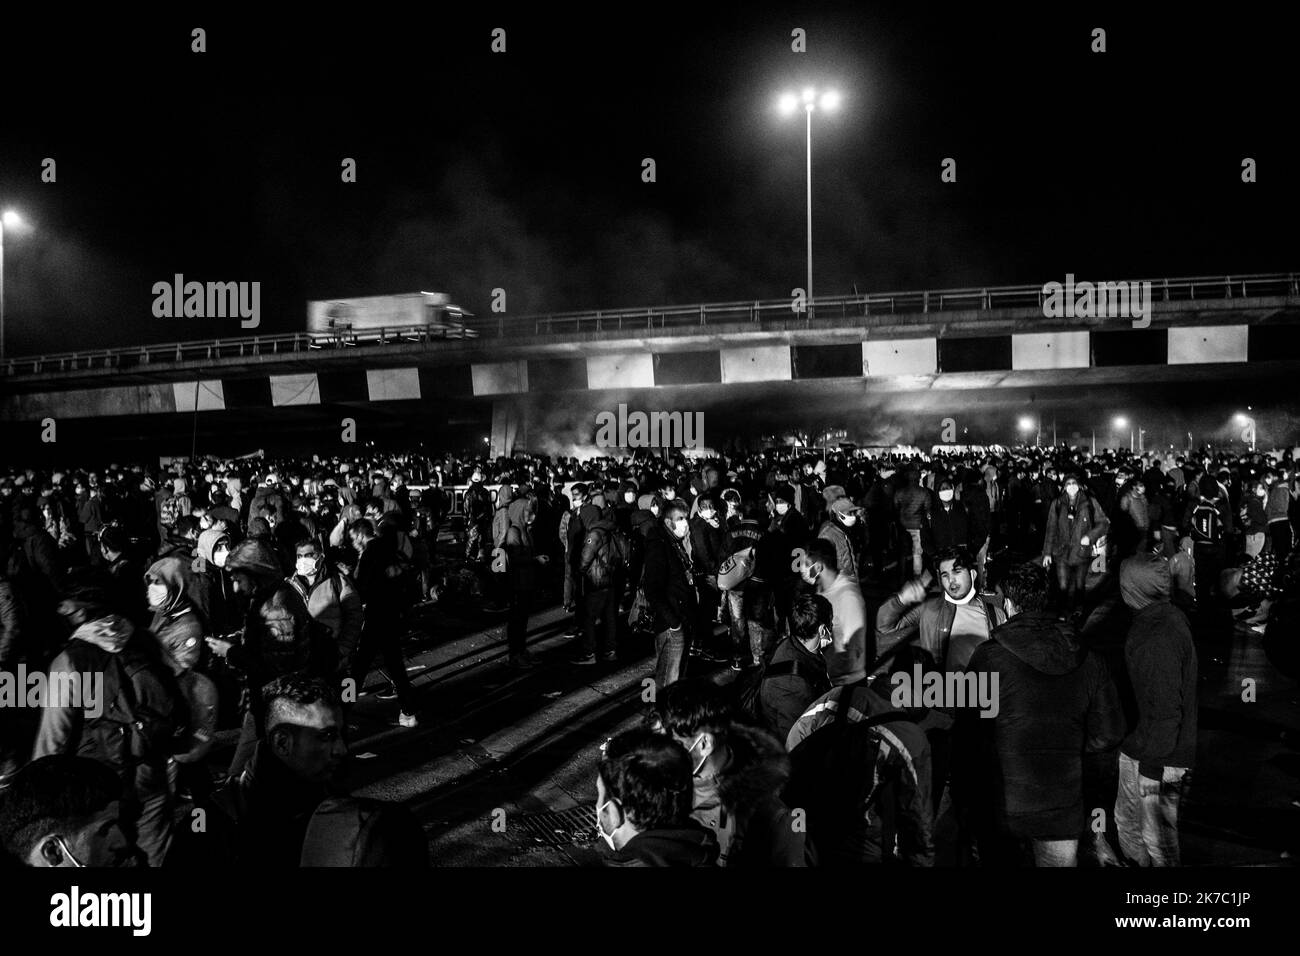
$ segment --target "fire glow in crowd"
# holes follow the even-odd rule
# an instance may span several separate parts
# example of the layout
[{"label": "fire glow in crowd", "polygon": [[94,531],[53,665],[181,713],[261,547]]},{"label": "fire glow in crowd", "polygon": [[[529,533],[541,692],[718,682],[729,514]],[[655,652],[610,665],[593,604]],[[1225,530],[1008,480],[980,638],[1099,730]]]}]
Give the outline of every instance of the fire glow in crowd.
[{"label": "fire glow in crowd", "polygon": [[[605,865],[1180,865],[1178,810],[1195,774],[1198,674],[1225,666],[1234,641],[1261,641],[1272,665],[1294,678],[1300,569],[1294,549],[1298,490],[1293,453],[1091,454],[1063,447],[927,456],[763,452],[693,462],[683,458],[478,460],[400,455],[328,460],[205,460],[164,469],[116,465],[0,473],[0,845],[14,866],[426,866],[426,836],[405,806],[352,797],[337,787],[348,759],[347,716],[377,661],[394,726],[419,733],[423,700],[407,676],[402,645],[417,614],[439,602],[467,601],[504,617],[508,668],[524,673],[540,665],[526,646],[529,615],[557,604],[572,613],[570,665],[594,669],[653,664],[654,697],[640,726],[605,742],[594,778],[598,862]],[[996,706],[982,711],[952,689],[997,687]],[[33,674],[48,677],[42,700],[27,700]],[[208,811],[205,834],[187,825],[195,806]],[[214,745],[225,729],[234,753]],[[1104,809],[1105,833],[1089,826]]]}]

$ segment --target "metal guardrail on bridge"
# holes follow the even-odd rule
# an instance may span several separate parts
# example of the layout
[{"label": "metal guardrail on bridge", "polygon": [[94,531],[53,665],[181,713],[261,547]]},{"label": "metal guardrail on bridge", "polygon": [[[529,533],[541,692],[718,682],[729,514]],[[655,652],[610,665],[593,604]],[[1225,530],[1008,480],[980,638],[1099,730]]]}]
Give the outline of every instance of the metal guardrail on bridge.
[{"label": "metal guardrail on bridge", "polygon": [[[598,333],[651,333],[660,330],[744,325],[791,328],[848,320],[867,328],[875,317],[939,312],[954,308],[967,311],[1042,307],[1044,295],[1041,285],[1011,286],[883,293],[814,298],[809,312],[795,314],[790,299],[558,313],[476,319],[468,323],[464,334],[451,333],[453,340],[534,336],[563,338]],[[262,357],[402,343],[434,343],[448,341],[448,332],[441,328],[410,326],[328,334],[300,332],[68,352],[6,359],[0,370],[6,377],[95,369],[130,370],[144,366],[245,357]],[[1161,301],[1207,301],[1266,296],[1300,296],[1300,273],[1267,274],[1139,280],[1151,282],[1153,295]]]}]

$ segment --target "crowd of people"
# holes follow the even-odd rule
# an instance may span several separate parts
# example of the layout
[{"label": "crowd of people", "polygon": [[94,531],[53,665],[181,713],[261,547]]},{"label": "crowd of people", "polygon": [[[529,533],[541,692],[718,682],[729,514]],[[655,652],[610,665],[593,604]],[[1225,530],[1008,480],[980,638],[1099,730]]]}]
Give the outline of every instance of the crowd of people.
[{"label": "crowd of people", "polygon": [[[1178,865],[1178,808],[1195,766],[1198,668],[1224,664],[1239,622],[1263,640],[1275,665],[1292,676],[1300,571],[1294,541],[1300,492],[1293,453],[1145,455],[1051,447],[922,456],[776,450],[694,461],[681,456],[577,459],[386,456],[300,460],[235,459],[0,474],[0,672],[50,675],[103,675],[101,703],[49,693],[37,708],[0,705],[0,843],[9,859],[30,865],[421,865],[424,835],[404,807],[351,797],[337,788],[347,762],[346,718],[377,658],[396,727],[419,727],[421,703],[407,676],[402,644],[420,607],[457,596],[505,616],[506,667],[523,672],[538,665],[527,646],[529,615],[556,602],[571,614],[572,665],[599,669],[654,657],[655,704],[642,726],[607,742],[597,772],[597,827],[611,865],[1050,865]],[[999,696],[991,716],[945,693],[922,702],[895,691],[917,678],[950,690],[991,681]],[[196,841],[181,819],[195,805],[208,811],[213,837]],[[221,729],[238,730],[232,759],[214,768],[213,740]],[[870,610],[864,591],[888,595]],[[1089,825],[1105,808],[1105,833]]]}]

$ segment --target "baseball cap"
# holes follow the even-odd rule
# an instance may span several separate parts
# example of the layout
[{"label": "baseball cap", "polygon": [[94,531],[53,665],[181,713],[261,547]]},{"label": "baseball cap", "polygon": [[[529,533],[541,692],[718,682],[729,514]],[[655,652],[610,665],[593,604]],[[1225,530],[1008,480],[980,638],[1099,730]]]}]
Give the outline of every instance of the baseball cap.
[{"label": "baseball cap", "polygon": [[846,497],[842,497],[834,500],[830,505],[830,511],[842,514],[860,513],[863,509],[858,506],[850,499]]}]

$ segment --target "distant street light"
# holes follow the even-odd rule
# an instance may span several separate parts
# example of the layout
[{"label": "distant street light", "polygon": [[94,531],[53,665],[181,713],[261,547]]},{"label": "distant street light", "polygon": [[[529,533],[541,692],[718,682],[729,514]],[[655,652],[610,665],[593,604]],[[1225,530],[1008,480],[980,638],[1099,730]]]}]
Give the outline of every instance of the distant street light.
[{"label": "distant street light", "polygon": [[783,115],[791,115],[798,107],[801,100],[806,112],[806,164],[807,170],[806,183],[807,237],[807,282],[805,292],[806,314],[811,315],[813,293],[812,270],[812,199],[811,176],[811,118],[814,111],[820,106],[823,111],[830,112],[836,110],[840,103],[840,94],[836,91],[825,91],[820,94],[820,102],[816,87],[807,87],[802,92],[801,96],[797,97],[791,91],[781,95],[778,101],[778,108]]},{"label": "distant street light", "polygon": [[6,210],[0,217],[0,362],[4,362],[5,354],[4,315],[4,259],[3,255],[5,228],[17,228],[23,225],[23,219],[13,210]]},{"label": "distant street light", "polygon": [[1245,426],[1241,436],[1243,441],[1248,443],[1253,454],[1256,450],[1256,430],[1257,426],[1254,418],[1244,413],[1239,413],[1234,417],[1237,424]]}]

